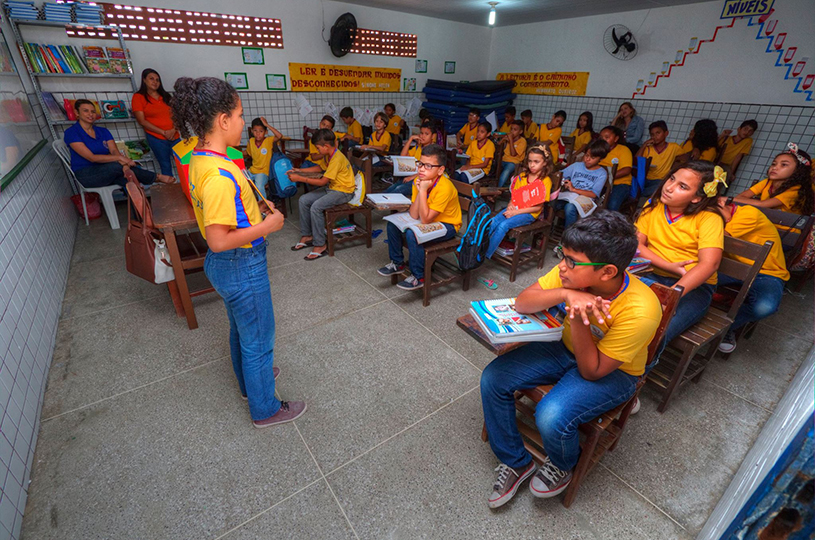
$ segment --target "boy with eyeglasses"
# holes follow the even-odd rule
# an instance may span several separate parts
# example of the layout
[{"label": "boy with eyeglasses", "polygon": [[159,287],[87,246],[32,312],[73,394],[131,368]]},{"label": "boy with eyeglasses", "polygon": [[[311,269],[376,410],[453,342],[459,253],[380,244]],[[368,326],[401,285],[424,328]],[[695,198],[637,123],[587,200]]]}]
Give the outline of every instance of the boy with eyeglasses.
[{"label": "boy with eyeglasses", "polygon": [[[635,227],[616,212],[599,211],[563,231],[562,244],[555,250],[560,262],[555,268],[516,297],[515,309],[520,313],[532,313],[566,304],[562,341],[531,343],[498,357],[487,366],[481,376],[481,398],[490,446],[499,460],[498,475],[487,504],[492,508],[500,507],[513,497],[521,483],[532,475],[530,490],[535,497],[553,497],[567,488],[580,455],[578,426],[627,401],[634,393],[638,379],[644,374],[648,347],[660,322],[662,314],[660,302],[647,285],[625,271],[636,252],[638,243]],[[547,456],[537,471],[531,455],[525,448],[515,420],[515,390],[554,383],[552,390],[536,405],[535,419]]]},{"label": "boy with eyeglasses", "polygon": [[[417,162],[418,175],[413,183],[411,202],[409,213],[412,218],[420,220],[424,224],[436,222],[442,223],[447,230],[447,234],[435,241],[440,242],[454,237],[462,224],[461,209],[458,199],[458,191],[446,173],[446,152],[441,146],[432,144],[422,148],[421,158]],[[389,276],[403,272],[405,268],[403,245],[407,243],[409,255],[408,263],[411,275],[396,285],[403,290],[414,290],[423,287],[425,258],[424,245],[419,244],[413,231],[406,229],[404,242],[402,232],[393,224],[388,222],[387,229],[388,249],[391,262],[377,271],[381,276]]]}]

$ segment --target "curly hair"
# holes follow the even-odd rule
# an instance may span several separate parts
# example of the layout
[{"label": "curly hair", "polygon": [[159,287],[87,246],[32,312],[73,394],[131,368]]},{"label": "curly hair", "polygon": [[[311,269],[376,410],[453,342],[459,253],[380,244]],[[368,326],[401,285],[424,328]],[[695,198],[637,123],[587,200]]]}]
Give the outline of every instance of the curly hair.
[{"label": "curly hair", "polygon": [[238,93],[233,87],[223,80],[211,77],[204,77],[195,79],[183,77],[175,81],[174,90],[175,95],[171,106],[173,123],[179,131],[183,139],[187,140],[196,134],[202,142],[206,135],[212,131],[215,119],[220,114],[231,114],[234,109],[238,107],[239,99]]},{"label": "curly hair", "polygon": [[692,146],[702,152],[710,148],[717,147],[718,143],[718,132],[716,123],[710,119],[703,119],[696,122],[693,129],[694,133],[692,140]]},{"label": "curly hair", "polygon": [[[815,209],[815,193],[813,193],[812,172],[812,165],[805,165],[798,160],[795,154],[789,151],[785,151],[776,156],[788,155],[792,156],[796,163],[796,167],[792,175],[784,181],[777,191],[770,194],[776,196],[799,185],[799,189],[795,203],[794,208],[799,211],[803,215],[811,215]],[[805,151],[798,150],[798,154],[812,163],[810,156]]]},{"label": "curly hair", "polygon": [[544,165],[540,175],[541,180],[551,175],[554,171],[554,165],[551,151],[546,145],[540,144],[534,144],[528,150],[520,168],[519,175],[523,173],[529,173],[528,159],[530,154],[537,154],[542,156],[544,160]]},{"label": "curly hair", "polygon": [[[656,208],[661,200],[662,190],[666,182],[678,171],[684,169],[689,169],[695,173],[701,178],[695,195],[702,199],[698,202],[689,204],[682,213],[685,215],[694,215],[704,211],[708,211],[722,217],[717,208],[718,196],[710,197],[705,194],[704,189],[705,184],[713,180],[715,166],[712,162],[700,160],[696,160],[675,165],[668,174],[661,182],[649,201],[642,209],[640,213],[641,215],[649,212]],[[723,195],[726,189],[724,184],[719,183],[717,186],[717,195]]]}]

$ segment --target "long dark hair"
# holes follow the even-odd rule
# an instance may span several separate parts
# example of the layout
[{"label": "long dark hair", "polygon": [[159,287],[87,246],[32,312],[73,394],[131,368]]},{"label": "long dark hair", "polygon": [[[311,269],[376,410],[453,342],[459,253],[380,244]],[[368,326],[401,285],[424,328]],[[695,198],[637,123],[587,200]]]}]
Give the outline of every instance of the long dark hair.
[{"label": "long dark hair", "polygon": [[530,154],[540,154],[544,159],[544,165],[539,177],[542,180],[551,175],[554,171],[554,158],[549,148],[542,144],[534,144],[528,150],[520,168],[519,175],[523,173],[529,174],[528,158]]},{"label": "long dark hair", "polygon": [[174,84],[175,98],[171,106],[173,122],[183,138],[187,140],[196,134],[202,142],[207,134],[212,131],[215,118],[221,113],[230,114],[238,105],[239,97],[237,92],[233,87],[223,80],[211,77],[205,77],[194,79],[186,77],[181,77]]},{"label": "long dark hair", "polygon": [[140,88],[136,93],[143,95],[148,102],[151,101],[145,81],[146,77],[151,74],[155,74],[159,79],[159,85],[157,92],[161,97],[166,105],[171,105],[172,95],[164,89],[161,77],[157,71],[151,68],[147,68],[142,71]]},{"label": "long dark hair", "polygon": [[576,128],[577,128],[579,132],[580,126],[579,127],[580,122],[580,117],[586,116],[587,119],[586,130],[594,136],[593,121],[593,114],[589,111],[584,111],[579,115]]},{"label": "long dark hair", "polygon": [[[796,154],[790,151],[786,151],[776,156],[788,155],[792,156],[796,163],[796,167],[792,175],[784,181],[777,192],[771,194],[775,196],[799,185],[799,189],[794,208],[800,211],[802,215],[811,215],[815,209],[815,193],[813,193],[812,172],[812,161],[809,154],[799,149]],[[797,155],[803,157],[810,162],[810,165],[805,165],[797,159]]]},{"label": "long dark hair", "polygon": [[673,167],[668,175],[663,179],[647,204],[641,209],[641,215],[649,212],[656,208],[660,202],[662,190],[666,182],[678,171],[684,169],[688,169],[697,174],[701,178],[695,195],[702,199],[696,203],[690,203],[683,212],[684,215],[694,215],[704,211],[708,211],[722,217],[717,208],[718,196],[723,195],[726,188],[721,182],[717,186],[717,196],[712,197],[708,197],[704,190],[705,184],[713,180],[715,166],[712,162],[700,160],[696,160],[678,164]]},{"label": "long dark hair", "polygon": [[694,131],[694,135],[692,139],[692,146],[700,151],[704,151],[713,147],[717,147],[718,143],[718,133],[716,123],[710,119],[703,119],[696,122],[693,129]]}]

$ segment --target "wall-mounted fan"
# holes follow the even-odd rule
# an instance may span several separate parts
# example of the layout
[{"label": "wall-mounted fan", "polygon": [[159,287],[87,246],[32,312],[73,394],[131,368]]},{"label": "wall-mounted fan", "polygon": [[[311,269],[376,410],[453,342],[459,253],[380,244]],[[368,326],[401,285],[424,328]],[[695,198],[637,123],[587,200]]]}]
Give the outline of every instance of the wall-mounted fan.
[{"label": "wall-mounted fan", "polygon": [[331,28],[330,33],[329,44],[332,54],[337,57],[345,56],[349,52],[353,45],[357,34],[357,23],[355,17],[350,13],[345,13],[339,17],[335,23]]},{"label": "wall-mounted fan", "polygon": [[603,41],[606,51],[614,57],[620,60],[629,60],[636,56],[638,48],[636,41],[632,33],[626,26],[617,24],[609,27],[605,32]]}]

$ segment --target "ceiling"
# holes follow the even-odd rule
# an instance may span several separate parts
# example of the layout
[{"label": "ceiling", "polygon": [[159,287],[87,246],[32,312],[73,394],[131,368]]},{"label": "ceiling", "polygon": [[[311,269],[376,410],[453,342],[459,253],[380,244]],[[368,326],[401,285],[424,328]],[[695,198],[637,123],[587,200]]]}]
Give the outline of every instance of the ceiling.
[{"label": "ceiling", "polygon": [[[580,17],[703,2],[708,0],[498,0],[496,26],[508,26],[534,22]],[[344,0],[347,3],[392,10],[477,25],[486,26],[490,7],[487,0]],[[363,13],[355,13],[360,21],[364,20]]]}]

